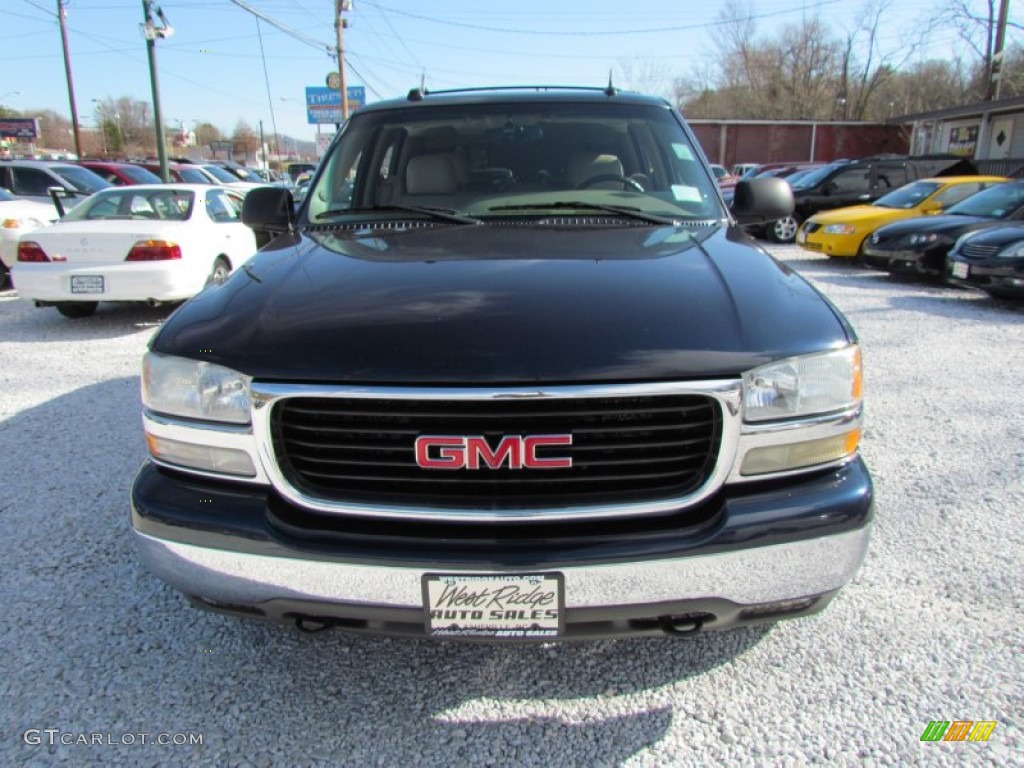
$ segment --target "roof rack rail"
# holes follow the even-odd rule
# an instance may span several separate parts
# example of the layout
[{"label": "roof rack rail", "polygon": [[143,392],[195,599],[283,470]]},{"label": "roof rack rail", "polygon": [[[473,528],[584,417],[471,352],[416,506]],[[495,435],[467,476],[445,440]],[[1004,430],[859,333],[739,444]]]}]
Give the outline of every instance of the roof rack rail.
[{"label": "roof rack rail", "polygon": [[609,96],[614,96],[620,91],[609,84],[609,86],[535,85],[501,86],[490,86],[437,90],[430,90],[423,88],[414,88],[409,91],[407,97],[408,101],[421,101],[428,95],[444,95],[464,93],[503,91],[549,91],[568,90],[603,93]]}]

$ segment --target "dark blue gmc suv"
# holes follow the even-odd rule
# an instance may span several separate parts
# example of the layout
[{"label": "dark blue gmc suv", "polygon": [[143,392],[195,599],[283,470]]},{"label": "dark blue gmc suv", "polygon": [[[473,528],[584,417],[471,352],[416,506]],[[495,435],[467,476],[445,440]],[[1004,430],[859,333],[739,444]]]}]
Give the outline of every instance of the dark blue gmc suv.
[{"label": "dark blue gmc suv", "polygon": [[681,635],[805,615],[822,609],[855,574],[866,552],[872,515],[872,481],[858,453],[862,414],[860,353],[854,329],[810,284],[748,239],[739,225],[769,222],[792,213],[792,194],[783,180],[740,181],[727,208],[699,146],[680,114],[664,100],[609,89],[531,88],[411,93],[361,110],[342,127],[297,210],[286,188],[253,189],[242,216],[266,244],[246,266],[180,307],[154,336],[143,364],[144,426],[150,455],[136,477],[131,494],[132,521],[140,555],[150,570],[203,608],[317,628],[436,638],[542,640],[667,633]]}]

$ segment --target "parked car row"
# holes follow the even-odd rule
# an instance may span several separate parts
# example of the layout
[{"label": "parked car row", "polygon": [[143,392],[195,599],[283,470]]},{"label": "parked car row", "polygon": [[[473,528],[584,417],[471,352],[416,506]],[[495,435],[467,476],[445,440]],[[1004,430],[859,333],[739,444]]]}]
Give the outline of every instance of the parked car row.
[{"label": "parked car row", "polygon": [[1024,182],[1003,177],[974,175],[942,177],[912,182],[867,205],[842,208],[812,216],[798,229],[796,240],[802,248],[832,257],[856,258],[863,266],[898,274],[940,278],[954,284],[976,287],[996,297],[1024,297]]}]

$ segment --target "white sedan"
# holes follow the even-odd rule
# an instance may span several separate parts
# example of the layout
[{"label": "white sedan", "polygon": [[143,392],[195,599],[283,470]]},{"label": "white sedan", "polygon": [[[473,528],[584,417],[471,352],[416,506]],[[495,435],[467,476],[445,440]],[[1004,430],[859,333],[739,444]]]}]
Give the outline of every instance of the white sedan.
[{"label": "white sedan", "polygon": [[0,290],[7,284],[9,270],[14,266],[17,258],[17,244],[21,235],[57,220],[58,214],[54,205],[19,198],[0,187]]},{"label": "white sedan", "polygon": [[93,314],[99,301],[163,303],[180,301],[195,295],[209,283],[220,281],[257,251],[254,233],[239,220],[244,193],[223,187],[187,184],[119,186],[94,194],[53,225],[22,236],[18,244],[18,256],[11,275],[20,296],[40,306],[54,306],[66,317],[79,318]]}]

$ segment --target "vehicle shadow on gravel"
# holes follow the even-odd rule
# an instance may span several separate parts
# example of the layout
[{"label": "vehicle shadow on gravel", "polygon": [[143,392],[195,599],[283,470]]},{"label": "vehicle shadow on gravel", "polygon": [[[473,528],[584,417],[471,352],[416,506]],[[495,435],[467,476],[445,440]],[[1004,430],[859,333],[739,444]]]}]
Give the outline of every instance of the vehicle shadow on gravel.
[{"label": "vehicle shadow on gravel", "polygon": [[[275,764],[284,756],[302,755],[304,763],[449,765],[506,762],[542,765],[619,763],[665,737],[674,717],[695,715],[678,710],[676,686],[732,662],[764,638],[769,629],[755,628],[695,637],[516,646],[378,639],[333,632],[306,636],[293,628],[201,612],[142,568],[133,545],[128,512],[129,485],[146,452],[139,422],[137,377],[124,377],[81,388],[9,417],[0,428],[0,454],[9,458],[0,508],[0,558],[5,565],[1,588],[7,613],[0,648],[7,661],[3,693],[9,728],[3,750],[17,752],[16,761],[43,757],[12,734],[31,728],[59,727],[67,732],[184,732],[205,734],[202,747],[182,747],[162,756],[175,762]],[[128,746],[57,745],[50,756],[79,763],[128,757]],[[706,711],[707,704],[694,697],[692,710]],[[645,691],[638,705],[630,696]]]},{"label": "vehicle shadow on gravel", "polygon": [[94,315],[85,318],[71,319],[64,317],[53,307],[37,308],[19,299],[14,291],[0,293],[0,315],[3,319],[7,340],[30,341],[41,339],[48,341],[72,341],[88,339],[108,339],[134,334],[145,328],[155,328],[164,323],[178,305],[162,305],[154,308],[143,304],[125,304],[101,303]]}]

